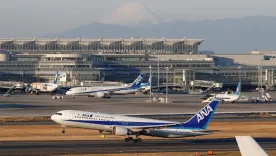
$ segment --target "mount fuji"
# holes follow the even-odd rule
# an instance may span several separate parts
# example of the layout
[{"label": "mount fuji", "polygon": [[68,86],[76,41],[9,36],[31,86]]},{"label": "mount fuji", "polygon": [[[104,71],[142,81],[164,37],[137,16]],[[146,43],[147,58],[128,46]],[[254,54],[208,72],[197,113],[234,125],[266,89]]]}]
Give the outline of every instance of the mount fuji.
[{"label": "mount fuji", "polygon": [[73,38],[82,37],[97,38],[101,37],[106,38],[153,38],[185,38],[183,37],[190,38],[202,39],[206,40],[200,45],[200,50],[209,50],[214,51],[217,53],[247,53],[253,50],[271,50],[276,49],[275,43],[276,29],[276,17],[272,16],[252,16],[237,18],[228,18],[213,20],[204,20],[192,21],[181,19],[175,20],[155,10],[136,2],[132,2],[121,6],[111,14],[100,19],[96,22],[87,23],[77,27],[56,34],[44,36],[45,37],[54,37],[58,36],[62,38],[73,37]]},{"label": "mount fuji", "polygon": [[107,24],[111,24],[124,26],[128,26],[141,27],[154,24],[158,24],[167,22],[171,21],[171,18],[164,14],[140,3],[138,2],[130,2],[121,6],[116,10],[109,15],[106,16],[97,21],[99,22],[97,23]]}]

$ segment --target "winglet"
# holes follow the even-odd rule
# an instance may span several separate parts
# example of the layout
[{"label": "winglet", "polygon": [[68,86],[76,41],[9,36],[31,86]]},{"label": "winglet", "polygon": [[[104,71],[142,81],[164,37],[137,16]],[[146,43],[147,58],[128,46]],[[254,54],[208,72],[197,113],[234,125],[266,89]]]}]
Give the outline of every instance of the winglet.
[{"label": "winglet", "polygon": [[54,84],[58,84],[58,78],[59,74],[57,70],[55,77]]},{"label": "winglet", "polygon": [[237,86],[236,91],[234,94],[236,95],[240,95],[241,91],[241,82],[239,82]]},{"label": "winglet", "polygon": [[185,127],[195,128],[202,129],[206,129],[210,121],[220,102],[221,101],[216,99],[214,100],[208,104],[197,113],[190,119],[182,125]]},{"label": "winglet", "polygon": [[236,140],[242,156],[268,156],[268,155],[260,146],[251,136],[235,136]]}]

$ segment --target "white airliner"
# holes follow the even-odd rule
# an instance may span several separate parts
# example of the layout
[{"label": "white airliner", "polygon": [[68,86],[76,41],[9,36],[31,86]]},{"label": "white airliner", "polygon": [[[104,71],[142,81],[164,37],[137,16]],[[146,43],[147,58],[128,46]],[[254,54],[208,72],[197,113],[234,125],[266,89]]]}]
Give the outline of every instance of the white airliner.
[{"label": "white airliner", "polygon": [[219,99],[223,102],[229,102],[233,103],[237,101],[238,101],[239,98],[241,93],[241,82],[239,82],[237,86],[236,91],[237,92],[233,93],[229,91],[227,91],[223,94],[209,94],[202,98],[203,99],[202,103],[208,103],[212,101],[214,99]]},{"label": "white airliner", "polygon": [[[216,130],[208,130],[206,129],[210,121],[220,102],[219,100],[215,100],[208,104],[191,118],[186,122],[178,122],[159,120],[145,118],[131,117],[127,116],[106,114],[100,113],[90,112],[71,110],[66,110],[60,111],[51,116],[51,119],[57,123],[62,125],[62,133],[65,133],[65,126],[84,128],[98,130],[102,133],[109,132],[114,135],[125,136],[129,136],[125,140],[126,142],[131,141],[135,143],[143,141],[142,139],[137,137],[141,135],[169,138],[173,138],[192,137],[212,134]],[[135,135],[136,137],[134,140],[130,135]]]},{"label": "white airliner", "polygon": [[131,86],[110,86],[92,87],[79,87],[71,88],[68,92],[67,90],[66,95],[77,96],[94,96],[100,98],[110,97],[111,94],[132,94],[140,90],[141,88],[141,84],[144,78],[145,74],[140,74],[137,78],[132,84]]},{"label": "white airliner", "polygon": [[268,155],[260,146],[251,136],[235,136],[236,140],[240,150],[242,156],[268,156]]},{"label": "white airliner", "polygon": [[138,92],[144,92],[149,90],[150,88],[151,78],[150,76],[148,83],[141,83],[140,87],[135,88],[131,89],[123,90],[118,90],[117,92],[117,90],[112,93],[112,95],[123,95],[130,94],[134,94]]},{"label": "white airliner", "polygon": [[36,82],[31,84],[29,88],[28,86],[25,90],[26,93],[32,93],[39,94],[40,92],[53,93],[58,87],[58,80],[59,76],[58,78],[59,74],[57,70],[55,77],[55,79],[53,83],[44,83]]}]

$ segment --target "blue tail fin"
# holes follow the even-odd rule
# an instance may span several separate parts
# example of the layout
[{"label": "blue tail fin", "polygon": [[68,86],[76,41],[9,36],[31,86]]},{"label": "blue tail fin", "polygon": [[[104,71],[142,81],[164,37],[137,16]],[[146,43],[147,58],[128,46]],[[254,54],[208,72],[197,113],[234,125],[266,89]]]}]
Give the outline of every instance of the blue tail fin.
[{"label": "blue tail fin", "polygon": [[54,82],[54,84],[58,84],[58,78],[59,74],[57,70],[55,77],[53,84]]},{"label": "blue tail fin", "polygon": [[132,84],[131,87],[132,88],[140,88],[145,75],[146,74],[140,74],[135,80]]},{"label": "blue tail fin", "polygon": [[239,82],[237,86],[236,91],[234,94],[236,95],[240,95],[241,91],[241,82]]},{"label": "blue tail fin", "polygon": [[184,127],[196,128],[201,129],[206,129],[210,121],[220,102],[221,101],[214,99],[216,100],[214,100],[208,104],[196,114],[193,117],[183,124]]}]

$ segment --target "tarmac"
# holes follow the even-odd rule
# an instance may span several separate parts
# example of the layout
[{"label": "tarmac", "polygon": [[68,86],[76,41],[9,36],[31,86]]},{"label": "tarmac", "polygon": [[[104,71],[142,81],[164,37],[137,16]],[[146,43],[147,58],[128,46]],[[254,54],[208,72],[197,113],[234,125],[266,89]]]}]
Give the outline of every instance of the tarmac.
[{"label": "tarmac", "polygon": [[[149,95],[127,95],[113,96],[109,99],[98,98],[82,96],[74,98],[65,96],[65,99],[58,99],[54,100],[51,95],[12,95],[9,97],[0,97],[0,112],[1,116],[49,116],[61,110],[68,110],[68,109],[107,113],[118,114],[153,114],[190,113],[194,113],[200,110],[205,104],[202,104],[199,95],[173,94],[169,94],[169,103],[147,102],[145,101],[149,100]],[[233,104],[229,103],[220,104],[218,108],[217,112],[243,112],[276,111],[276,102],[264,103],[237,102]],[[256,95],[259,93],[244,93],[247,95]],[[161,95],[153,95],[153,97],[161,97],[166,95]],[[276,93],[272,93],[272,98],[275,97]]]},{"label": "tarmac", "polygon": [[[122,153],[151,153],[174,152],[206,152],[210,150],[215,151],[237,151],[239,150],[236,142],[234,138],[228,139],[196,139],[174,140],[145,140],[141,143],[134,143],[130,142],[126,143],[122,140],[114,140],[82,141],[32,141],[34,142],[27,141],[21,142],[17,141],[9,142],[0,142],[0,155],[6,156],[13,155],[55,155],[78,154],[99,154]],[[271,150],[276,150],[276,138],[256,138],[256,140],[266,151]]]},{"label": "tarmac", "polygon": [[[53,100],[51,95],[12,95],[9,97],[0,97],[0,112],[1,116],[49,116],[58,111],[71,109],[98,112],[118,114],[157,114],[161,113],[166,114],[177,113],[175,114],[188,113],[196,113],[206,104],[202,104],[199,95],[180,95],[169,95],[169,103],[145,102],[149,99],[149,95],[133,95],[113,96],[109,99],[96,98],[90,97],[77,97],[74,99],[71,97],[66,97],[65,99]],[[98,154],[121,153],[146,153],[179,152],[206,152],[210,150],[217,151],[238,151],[238,147],[234,138],[230,139],[193,139],[190,138],[186,139],[179,139],[145,140],[141,143],[126,143],[122,140],[87,140],[73,141],[74,140],[59,141],[0,141],[0,155],[6,156],[13,155],[55,155],[78,154]],[[218,108],[217,112],[243,112],[276,111],[276,102],[264,103],[258,103],[238,102],[233,104],[229,103],[220,104]],[[266,150],[276,150],[276,138],[256,138],[256,141]],[[237,117],[225,118],[215,117],[214,120],[222,121],[256,121],[275,120],[275,117],[269,118],[251,118]],[[52,121],[40,122],[18,122],[0,123],[0,126],[19,125],[50,125],[54,124]],[[189,117],[185,116],[180,118],[174,118],[175,121],[185,120]],[[153,95],[159,97],[165,95]],[[250,95],[258,93],[247,93]],[[275,97],[275,92],[271,97]]]}]

